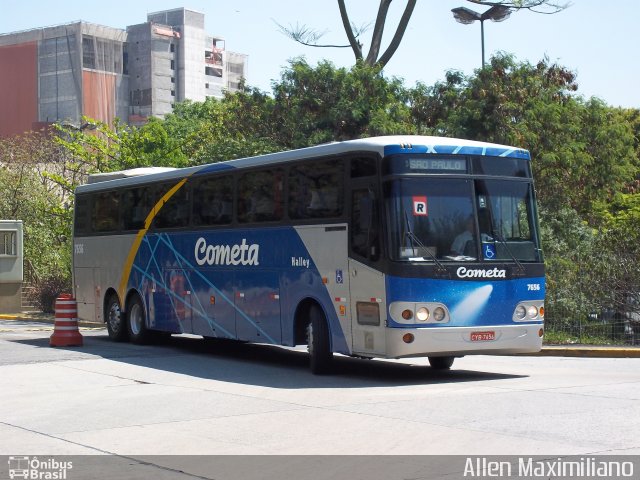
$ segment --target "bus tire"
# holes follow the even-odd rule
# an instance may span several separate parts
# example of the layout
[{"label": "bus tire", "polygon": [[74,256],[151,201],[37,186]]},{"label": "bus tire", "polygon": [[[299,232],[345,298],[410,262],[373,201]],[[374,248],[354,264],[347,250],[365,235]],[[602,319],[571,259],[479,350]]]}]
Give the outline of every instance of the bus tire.
[{"label": "bus tire", "polygon": [[314,305],[309,309],[309,322],[307,328],[307,342],[310,361],[310,369],[313,374],[318,375],[329,373],[331,369],[333,356],[331,351],[328,324],[322,312],[318,306]]},{"label": "bus tire", "polygon": [[133,295],[127,309],[127,326],[130,338],[133,343],[140,344],[148,343],[151,339],[152,333],[146,326],[146,317],[144,307],[138,295]]},{"label": "bus tire", "polygon": [[125,342],[128,338],[128,331],[123,316],[119,300],[115,294],[111,294],[108,298],[105,304],[105,318],[108,334],[110,339],[117,342]]},{"label": "bus tire", "polygon": [[449,370],[453,364],[455,357],[451,356],[441,356],[439,357],[428,357],[429,362],[431,367],[436,370]]}]

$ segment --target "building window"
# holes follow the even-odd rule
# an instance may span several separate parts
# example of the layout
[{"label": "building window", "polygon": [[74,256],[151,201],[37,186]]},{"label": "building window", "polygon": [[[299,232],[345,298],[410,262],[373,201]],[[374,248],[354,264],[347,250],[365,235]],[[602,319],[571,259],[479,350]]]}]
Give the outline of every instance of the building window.
[{"label": "building window", "polygon": [[175,62],[176,61],[172,60],[170,62],[170,68],[173,70],[175,70]]},{"label": "building window", "polygon": [[171,96],[175,96],[175,90],[171,90]]},{"label": "building window", "polygon": [[94,43],[94,39],[92,36],[88,36],[84,35],[82,39],[83,63],[83,68],[92,69],[96,68],[95,56]]},{"label": "building window", "polygon": [[0,256],[16,256],[16,239],[17,238],[16,231],[0,231]]},{"label": "building window", "polygon": [[173,52],[171,53],[175,52],[175,44],[171,43],[170,46],[170,52]]},{"label": "building window", "polygon": [[218,77],[222,77],[222,69],[220,68],[215,68],[206,66],[205,69],[205,75]]},{"label": "building window", "polygon": [[171,77],[171,83],[174,83],[175,85],[175,77]]}]

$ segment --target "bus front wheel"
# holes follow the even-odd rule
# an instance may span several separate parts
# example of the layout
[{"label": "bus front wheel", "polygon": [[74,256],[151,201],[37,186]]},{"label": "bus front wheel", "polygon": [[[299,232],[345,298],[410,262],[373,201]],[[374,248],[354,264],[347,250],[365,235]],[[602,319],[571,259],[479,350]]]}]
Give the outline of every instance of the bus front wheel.
[{"label": "bus front wheel", "polygon": [[439,357],[428,357],[429,362],[431,367],[436,370],[446,370],[450,369],[453,364],[455,357],[451,356],[443,356]]},{"label": "bus front wheel", "polygon": [[151,333],[146,326],[146,318],[143,304],[138,296],[134,295],[128,306],[127,313],[127,326],[130,338],[133,343],[140,344],[148,343],[150,339]]},{"label": "bus front wheel", "polygon": [[317,375],[327,373],[330,371],[332,363],[332,354],[330,344],[329,331],[326,319],[318,306],[312,306],[309,312],[309,323],[307,327],[307,342],[310,361],[310,368],[312,373]]},{"label": "bus front wheel", "polygon": [[117,296],[112,294],[108,299],[105,305],[105,316],[108,334],[111,339],[118,342],[126,341],[128,332],[123,317],[119,300],[118,300]]}]

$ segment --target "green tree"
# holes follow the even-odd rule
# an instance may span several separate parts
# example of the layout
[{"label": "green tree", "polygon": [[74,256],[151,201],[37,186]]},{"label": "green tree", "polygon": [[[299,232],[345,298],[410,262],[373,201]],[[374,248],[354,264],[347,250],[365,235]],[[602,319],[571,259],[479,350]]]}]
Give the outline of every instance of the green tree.
[{"label": "green tree", "polygon": [[329,61],[320,62],[315,68],[308,65],[304,59],[298,59],[291,62],[291,67],[283,72],[280,82],[274,84],[275,103],[273,120],[279,127],[279,143],[292,148],[304,147],[330,141],[337,141],[377,135],[413,132],[406,103],[409,97],[400,79],[385,79],[379,67],[373,67],[360,63],[349,69],[337,68]]},{"label": "green tree", "polygon": [[595,259],[595,270],[590,283],[591,295],[598,300],[598,309],[611,309],[623,318],[631,319],[640,325],[640,270],[638,266],[640,262],[640,193],[634,193],[630,194],[618,193],[611,202],[597,204],[596,209],[600,224],[600,235],[597,247],[600,254]]},{"label": "green tree", "polygon": [[0,140],[0,190],[3,194],[0,198],[0,218],[22,220],[24,228],[24,250],[27,279],[35,283],[37,287],[53,279],[55,284],[68,292],[71,285],[71,269],[70,248],[72,213],[70,207],[73,198],[55,182],[51,180],[51,173],[73,175],[73,172],[65,172],[64,153],[51,139],[49,135],[43,132],[33,132]]}]

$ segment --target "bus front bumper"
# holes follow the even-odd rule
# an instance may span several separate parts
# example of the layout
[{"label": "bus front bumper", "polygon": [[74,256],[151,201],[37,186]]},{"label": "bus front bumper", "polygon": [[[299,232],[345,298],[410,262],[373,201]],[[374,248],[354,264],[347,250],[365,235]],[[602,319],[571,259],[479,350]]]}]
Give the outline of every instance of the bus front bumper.
[{"label": "bus front bumper", "polygon": [[386,345],[387,358],[417,357],[428,356],[459,356],[477,354],[513,354],[537,352],[541,350],[543,323],[470,327],[407,328],[387,328]]}]

